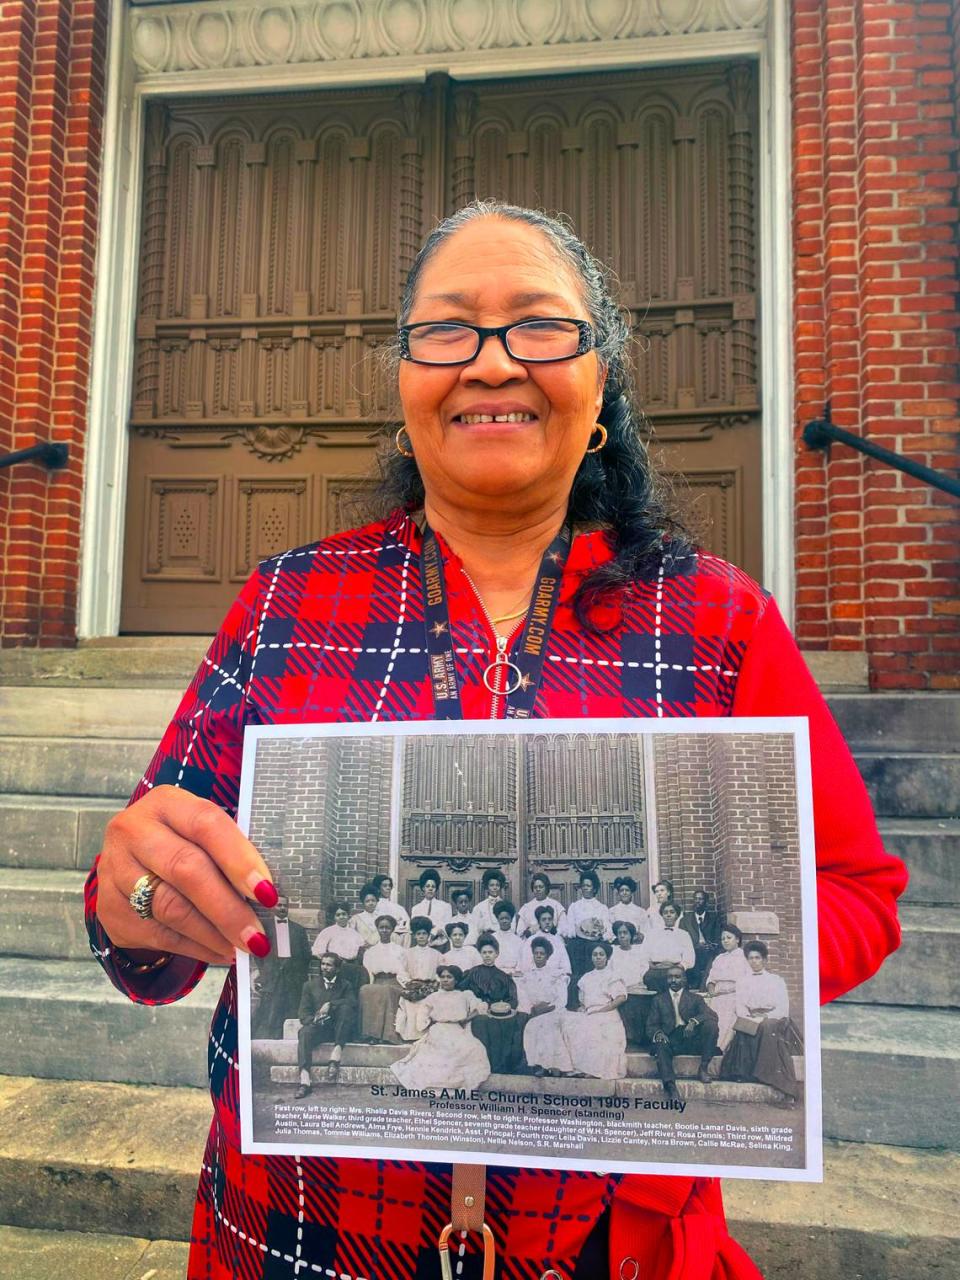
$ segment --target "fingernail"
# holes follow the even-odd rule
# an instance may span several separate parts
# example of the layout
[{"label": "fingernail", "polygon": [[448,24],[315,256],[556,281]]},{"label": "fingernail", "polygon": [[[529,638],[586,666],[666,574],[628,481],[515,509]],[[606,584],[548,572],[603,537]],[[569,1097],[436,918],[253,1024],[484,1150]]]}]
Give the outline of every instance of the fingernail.
[{"label": "fingernail", "polygon": [[258,958],[264,958],[270,953],[271,945],[267,936],[262,932],[252,927],[248,927],[241,933],[241,944]]},{"label": "fingernail", "polygon": [[272,882],[266,879],[262,879],[252,884],[252,890],[259,903],[266,908],[272,908],[277,904],[278,898],[278,894],[276,889]]}]

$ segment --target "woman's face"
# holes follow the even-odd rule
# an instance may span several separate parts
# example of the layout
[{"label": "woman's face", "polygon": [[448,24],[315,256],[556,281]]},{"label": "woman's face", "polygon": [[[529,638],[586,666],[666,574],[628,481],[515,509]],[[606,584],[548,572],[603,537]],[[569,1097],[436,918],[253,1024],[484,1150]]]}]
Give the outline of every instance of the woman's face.
[{"label": "woman's face", "polygon": [[587,899],[592,899],[594,896],[596,891],[593,882],[589,880],[581,881],[580,888],[582,896]]},{"label": "woman's face", "polygon": [[480,955],[483,964],[489,967],[494,965],[498,957],[498,953],[496,949],[488,945],[480,947]]},{"label": "woman's face", "polygon": [[543,901],[547,897],[548,887],[544,881],[540,880],[535,880],[532,886],[533,896],[538,901]]},{"label": "woman's face", "polygon": [[659,884],[654,887],[654,892],[656,900],[661,905],[667,901],[669,897],[669,890],[667,886],[663,884]]},{"label": "woman's face", "polygon": [[431,899],[435,898],[437,891],[437,886],[435,882],[431,880],[427,880],[423,889],[423,894],[426,899]]},{"label": "woman's face", "polygon": [[621,885],[618,890],[618,896],[620,903],[627,905],[632,903],[633,896],[633,892],[627,885]]},{"label": "woman's face", "polygon": [[591,959],[594,969],[600,970],[606,968],[608,957],[604,948],[597,946],[591,952]]},{"label": "woman's face", "polygon": [[372,913],[376,907],[377,903],[379,900],[376,894],[368,894],[363,899],[363,904],[364,910],[368,913]]},{"label": "woman's face", "polygon": [[393,880],[386,876],[380,883],[380,888],[381,896],[385,898],[389,898],[393,891]]},{"label": "woman's face", "polygon": [[499,929],[504,932],[508,932],[512,930],[513,922],[512,918],[507,912],[501,912],[496,917]]},{"label": "woman's face", "polygon": [[536,968],[543,968],[548,958],[547,952],[544,947],[533,946],[532,951],[533,961]]},{"label": "woman's face", "polygon": [[632,938],[630,930],[626,927],[620,926],[615,929],[615,934],[618,945],[624,949],[629,949],[632,945]]},{"label": "woman's face", "polygon": [[496,880],[490,880],[487,885],[487,894],[489,899],[494,900],[500,897],[502,886],[500,882]]},{"label": "woman's face", "polygon": [[739,945],[736,935],[724,929],[721,933],[721,943],[723,950],[728,952],[733,950]]},{"label": "woman's face", "polygon": [[464,945],[464,941],[466,936],[466,931],[459,928],[455,928],[450,931],[449,936],[451,947],[456,948],[460,948]]},{"label": "woman's face", "polygon": [[441,988],[446,991],[454,990],[456,979],[454,974],[447,969],[439,975],[439,984]]},{"label": "woman's face", "polygon": [[763,955],[756,951],[752,951],[747,954],[747,959],[751,969],[754,973],[759,974],[765,969],[767,961]]},{"label": "woman's face", "polygon": [[386,943],[390,943],[394,929],[394,927],[388,920],[382,920],[377,922],[377,929],[381,942]]},{"label": "woman's face", "polygon": [[429,932],[426,930],[419,930],[413,936],[413,942],[416,947],[426,947],[429,942]]},{"label": "woman's face", "polygon": [[[515,513],[565,506],[574,476],[590,441],[602,401],[600,365],[594,352],[562,362],[524,365],[511,357],[498,339],[489,338],[469,365],[430,366],[401,361],[399,385],[405,424],[430,505],[441,508],[501,509],[506,497]],[[470,223],[443,243],[424,267],[408,322],[459,321],[489,328],[531,318],[560,317],[589,320],[576,276],[539,229],[490,216]],[[477,415],[498,416],[522,414],[523,421],[464,421]]]},{"label": "woman's face", "polygon": [[347,926],[349,921],[349,914],[345,908],[338,908],[335,912],[334,917],[334,921],[336,925],[342,928]]}]

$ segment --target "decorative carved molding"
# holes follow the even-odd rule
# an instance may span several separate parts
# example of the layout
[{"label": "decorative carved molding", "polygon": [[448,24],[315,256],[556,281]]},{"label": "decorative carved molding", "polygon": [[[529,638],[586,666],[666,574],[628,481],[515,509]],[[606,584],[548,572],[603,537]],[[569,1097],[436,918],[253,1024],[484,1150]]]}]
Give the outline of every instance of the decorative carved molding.
[{"label": "decorative carved molding", "polygon": [[501,50],[613,42],[660,40],[664,37],[765,30],[770,0],[292,0],[288,3],[208,0],[195,4],[157,4],[131,9],[129,20],[131,53],[140,75],[309,63],[337,63],[477,53],[482,50]]}]

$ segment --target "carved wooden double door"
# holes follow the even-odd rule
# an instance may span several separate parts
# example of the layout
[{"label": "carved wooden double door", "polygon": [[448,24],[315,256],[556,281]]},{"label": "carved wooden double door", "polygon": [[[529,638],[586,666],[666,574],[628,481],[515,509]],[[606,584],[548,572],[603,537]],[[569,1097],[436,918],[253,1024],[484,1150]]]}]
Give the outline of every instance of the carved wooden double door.
[{"label": "carved wooden double door", "polygon": [[398,411],[383,355],[394,331],[400,287],[424,235],[439,217],[479,195],[566,212],[587,243],[614,269],[633,320],[636,366],[654,454],[687,477],[680,493],[705,544],[759,575],[761,525],[757,302],[755,74],[749,64],[463,83],[436,74],[423,85],[152,104],[148,113],[121,629],[126,632],[211,633],[257,560],[358,522],[358,502],[374,488],[373,450]]},{"label": "carved wooden double door", "polygon": [[459,735],[403,739],[400,787],[398,899],[413,913],[420,898],[419,877],[426,868],[438,871],[445,899],[459,888],[468,888],[475,903],[483,900],[483,872],[494,869],[502,873],[507,888],[503,896],[518,906],[531,898],[531,877],[539,872],[548,874],[554,895],[565,907],[577,900],[580,872],[593,870],[600,883],[600,900],[611,906],[617,899],[612,882],[620,875],[631,875],[640,886],[639,901],[648,903],[648,845],[642,740],[638,736],[613,734]]}]

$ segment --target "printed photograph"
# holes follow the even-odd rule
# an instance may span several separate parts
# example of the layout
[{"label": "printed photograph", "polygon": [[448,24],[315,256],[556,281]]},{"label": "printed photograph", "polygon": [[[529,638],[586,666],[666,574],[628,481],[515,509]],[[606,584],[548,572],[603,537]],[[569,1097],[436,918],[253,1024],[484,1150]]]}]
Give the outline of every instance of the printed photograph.
[{"label": "printed photograph", "polygon": [[241,965],[241,1093],[245,1150],[264,1152],[332,1153],[604,1169],[664,1169],[799,1179],[816,1177],[820,1161],[819,1053],[812,843],[806,738],[794,722],[631,722],[507,723],[477,725],[327,726],[247,730],[241,820],[267,860],[282,897],[275,911],[261,913],[272,953]]}]

